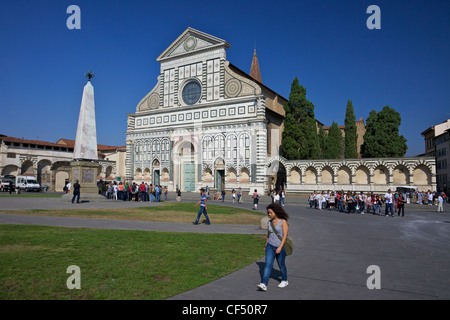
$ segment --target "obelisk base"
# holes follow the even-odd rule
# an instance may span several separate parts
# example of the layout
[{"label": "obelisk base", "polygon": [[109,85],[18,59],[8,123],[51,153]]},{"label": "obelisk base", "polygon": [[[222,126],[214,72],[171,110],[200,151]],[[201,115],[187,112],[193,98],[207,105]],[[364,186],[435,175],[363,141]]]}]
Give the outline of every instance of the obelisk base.
[{"label": "obelisk base", "polygon": [[75,160],[70,163],[72,168],[72,187],[70,193],[63,195],[62,199],[71,201],[73,196],[73,184],[78,181],[81,187],[80,190],[80,202],[93,201],[107,201],[106,197],[98,193],[97,179],[99,168],[99,164],[95,161]]}]

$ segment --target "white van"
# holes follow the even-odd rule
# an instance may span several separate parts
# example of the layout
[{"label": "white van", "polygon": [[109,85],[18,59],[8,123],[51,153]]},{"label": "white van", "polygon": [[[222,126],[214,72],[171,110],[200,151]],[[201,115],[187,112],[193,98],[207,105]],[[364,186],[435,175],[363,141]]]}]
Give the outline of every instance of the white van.
[{"label": "white van", "polygon": [[16,188],[21,189],[19,190],[34,191],[41,191],[41,189],[40,185],[37,180],[36,177],[32,176],[17,176],[16,179]]}]

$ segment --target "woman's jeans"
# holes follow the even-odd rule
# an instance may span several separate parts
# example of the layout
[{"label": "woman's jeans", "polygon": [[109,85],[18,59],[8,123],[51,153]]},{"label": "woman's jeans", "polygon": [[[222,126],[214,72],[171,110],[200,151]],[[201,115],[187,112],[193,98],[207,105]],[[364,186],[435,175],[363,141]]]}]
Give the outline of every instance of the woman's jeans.
[{"label": "woman's jeans", "polygon": [[262,281],[263,284],[267,285],[271,274],[275,258],[282,273],[282,280],[287,282],[287,271],[285,263],[286,254],[285,247],[281,250],[280,254],[274,254],[278,248],[268,243],[266,247],[265,258],[265,266]]}]

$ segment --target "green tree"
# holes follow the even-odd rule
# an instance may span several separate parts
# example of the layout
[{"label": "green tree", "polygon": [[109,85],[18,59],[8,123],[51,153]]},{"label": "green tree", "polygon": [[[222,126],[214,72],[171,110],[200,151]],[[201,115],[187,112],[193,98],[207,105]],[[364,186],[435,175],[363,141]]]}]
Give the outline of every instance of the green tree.
[{"label": "green tree", "polygon": [[319,158],[319,144],[317,132],[316,123],[314,112],[314,106],[310,101],[306,99],[306,89],[302,86],[300,86],[298,78],[296,77],[291,86],[291,91],[289,96],[289,100],[284,107],[286,113],[286,117],[284,123],[284,128],[282,140],[282,154],[287,160],[306,159],[315,159]]},{"label": "green tree", "polygon": [[339,128],[337,123],[333,121],[333,122],[328,132],[328,133],[325,144],[324,157],[326,159],[338,159],[342,157],[343,153],[343,139],[341,130]]},{"label": "green tree", "polygon": [[324,158],[326,141],[327,137],[327,135],[322,127],[322,125],[319,129],[318,137],[319,145],[319,157],[320,159]]},{"label": "green tree", "polygon": [[344,152],[345,158],[357,158],[358,154],[357,149],[357,134],[356,119],[352,103],[349,99],[346,108],[345,122],[345,126],[344,133],[345,131],[344,144]]},{"label": "green tree", "polygon": [[407,148],[407,141],[404,136],[399,134],[399,129],[401,122],[401,118],[400,113],[388,106],[385,106],[378,114],[374,109],[370,112],[369,116],[366,120],[366,132],[364,136],[364,141],[361,147],[361,153],[363,158],[374,157],[402,157],[406,154]]}]

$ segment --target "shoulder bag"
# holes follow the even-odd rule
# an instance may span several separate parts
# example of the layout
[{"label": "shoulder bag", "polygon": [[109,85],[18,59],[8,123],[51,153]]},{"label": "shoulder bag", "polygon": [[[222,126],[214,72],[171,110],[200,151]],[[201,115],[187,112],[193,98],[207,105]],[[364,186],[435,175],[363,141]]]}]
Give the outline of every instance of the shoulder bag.
[{"label": "shoulder bag", "polygon": [[[286,253],[287,256],[291,255],[293,251],[293,242],[291,238],[287,236],[284,246]],[[282,240],[282,238],[277,231],[274,226],[272,220],[270,220],[270,222],[272,229],[279,239],[281,242]]]}]

